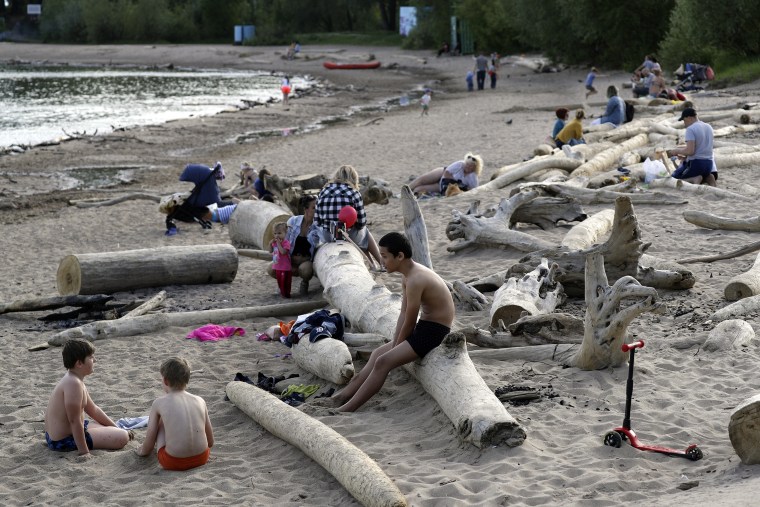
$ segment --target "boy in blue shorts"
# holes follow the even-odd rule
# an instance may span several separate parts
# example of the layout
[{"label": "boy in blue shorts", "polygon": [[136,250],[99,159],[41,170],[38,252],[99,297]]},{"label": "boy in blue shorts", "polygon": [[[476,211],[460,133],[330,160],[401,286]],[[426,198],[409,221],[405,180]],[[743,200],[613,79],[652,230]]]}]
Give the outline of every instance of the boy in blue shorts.
[{"label": "boy in blue shorts", "polygon": [[[83,459],[91,458],[90,449],[122,449],[133,437],[132,433],[120,428],[93,402],[83,381],[84,377],[94,372],[94,347],[89,341],[78,339],[66,341],[62,353],[64,366],[68,371],[54,388],[45,413],[45,435],[48,448],[57,451],[72,451],[77,450]],[[85,413],[93,420],[84,419]]]}]

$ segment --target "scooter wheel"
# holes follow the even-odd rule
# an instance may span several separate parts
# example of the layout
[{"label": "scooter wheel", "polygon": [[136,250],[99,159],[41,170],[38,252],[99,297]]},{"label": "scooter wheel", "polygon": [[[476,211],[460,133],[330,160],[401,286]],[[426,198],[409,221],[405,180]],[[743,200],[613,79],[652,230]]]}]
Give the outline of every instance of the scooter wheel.
[{"label": "scooter wheel", "polygon": [[610,431],[605,435],[604,440],[604,445],[613,447],[620,448],[623,440],[621,435],[616,431]]},{"label": "scooter wheel", "polygon": [[685,451],[686,457],[693,461],[697,461],[703,458],[703,454],[701,450],[695,445],[690,445]]}]

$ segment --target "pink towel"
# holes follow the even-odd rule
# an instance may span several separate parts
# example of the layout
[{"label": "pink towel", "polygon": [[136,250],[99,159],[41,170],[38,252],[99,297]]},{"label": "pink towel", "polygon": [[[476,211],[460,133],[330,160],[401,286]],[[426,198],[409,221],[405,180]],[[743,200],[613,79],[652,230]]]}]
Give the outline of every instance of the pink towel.
[{"label": "pink towel", "polygon": [[189,333],[186,338],[196,338],[200,341],[216,341],[234,336],[236,334],[240,336],[245,336],[245,330],[239,327],[223,326],[212,324],[207,324]]}]

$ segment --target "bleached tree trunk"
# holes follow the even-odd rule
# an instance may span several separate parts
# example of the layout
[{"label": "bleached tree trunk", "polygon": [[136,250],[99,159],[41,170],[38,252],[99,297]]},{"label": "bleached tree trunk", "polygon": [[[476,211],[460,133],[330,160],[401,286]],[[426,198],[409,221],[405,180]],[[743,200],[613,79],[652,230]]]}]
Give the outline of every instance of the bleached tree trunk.
[{"label": "bleached tree trunk", "polygon": [[735,451],[744,465],[752,465],[760,463],[760,434],[757,430],[760,425],[760,394],[744,400],[731,412],[728,430],[731,443]]},{"label": "bleached tree trunk", "polygon": [[699,185],[690,183],[684,180],[678,179],[671,177],[658,178],[649,183],[649,188],[668,188],[680,190],[699,195],[708,195],[720,198],[734,199],[741,201],[752,201],[754,198],[733,192],[717,187],[706,185]]},{"label": "bleached tree trunk", "polygon": [[576,221],[581,221],[585,220],[587,216],[578,202],[573,199],[567,198],[539,197],[521,205],[514,210],[510,218],[510,228],[519,223],[524,223],[535,224],[543,230],[550,230],[557,226],[558,222],[561,220],[568,223]]},{"label": "bleached tree trunk", "polygon": [[233,246],[225,244],[211,245],[174,246],[124,251],[69,255],[63,258],[59,264],[56,279],[57,288],[61,295],[80,294],[104,294],[135,289],[172,285],[219,283],[228,283],[234,280],[238,267],[238,256]]},{"label": "bleached tree trunk", "polygon": [[518,193],[509,199],[503,198],[494,216],[487,218],[479,218],[453,211],[454,218],[448,225],[446,231],[447,236],[450,240],[463,239],[460,243],[448,247],[447,250],[454,252],[459,251],[470,246],[508,246],[519,250],[528,252],[551,247],[550,243],[525,233],[510,229],[509,224],[514,210],[523,204],[537,197],[539,193],[533,192]]},{"label": "bleached tree trunk", "polygon": [[616,146],[598,154],[573,171],[570,176],[571,178],[586,177],[590,177],[609,169],[616,163],[620,156],[627,152],[647,144],[648,140],[647,135],[642,133],[635,136]]},{"label": "bleached tree trunk", "polygon": [[163,305],[167,295],[166,291],[162,290],[157,294],[123,316],[122,318],[132,318],[143,315],[147,314],[151,311]]},{"label": "bleached tree trunk", "polygon": [[240,246],[251,246],[258,249],[268,249],[273,237],[273,226],[279,222],[287,222],[291,215],[278,205],[262,200],[248,200],[240,202],[230,218],[228,228],[230,239],[233,245]]},{"label": "bleached tree trunk", "polygon": [[236,249],[239,256],[257,259],[261,260],[272,261],[273,255],[272,253],[266,250],[248,249]]},{"label": "bleached tree trunk", "polygon": [[749,345],[755,337],[755,332],[751,325],[744,320],[736,319],[731,319],[720,322],[710,333],[702,348],[706,351],[711,352],[722,350],[738,349]]},{"label": "bleached tree trunk", "polygon": [[751,313],[757,312],[760,308],[760,296],[751,296],[739,300],[724,307],[716,311],[709,317],[708,321],[719,322],[730,319],[744,316]]},{"label": "bleached tree trunk", "polygon": [[415,198],[413,193],[408,185],[403,185],[401,191],[401,206],[405,233],[411,244],[412,248],[412,256],[413,260],[429,268],[433,269],[429,248],[427,230],[423,215]]},{"label": "bleached tree trunk", "polygon": [[340,340],[325,338],[312,343],[307,335],[292,346],[292,356],[297,366],[319,377],[339,385],[346,384],[355,375],[351,354],[346,344]]},{"label": "bleached tree trunk", "polygon": [[748,297],[760,295],[760,254],[758,254],[752,267],[747,271],[741,274],[735,276],[730,279],[724,290],[724,297],[729,301],[734,301]]},{"label": "bleached tree trunk", "polygon": [[760,242],[755,242],[733,251],[723,254],[719,254],[711,256],[705,256],[682,259],[681,263],[685,264],[699,262],[711,262],[733,258],[745,255],[760,250]]},{"label": "bleached tree trunk", "polygon": [[139,316],[126,319],[109,320],[90,323],[79,327],[67,329],[52,336],[48,341],[49,345],[60,346],[70,339],[75,338],[82,338],[91,341],[109,338],[139,335],[158,331],[174,326],[186,327],[211,323],[221,324],[234,320],[243,320],[264,317],[282,317],[294,315],[298,315],[324,307],[327,302],[323,300],[315,300],[284,304],[243,308],[233,308],[175,313],[159,313]]},{"label": "bleached tree trunk", "polygon": [[[633,277],[626,276],[619,279],[610,287],[604,267],[604,260],[600,253],[593,253],[588,255],[585,268],[585,296],[587,308],[584,323],[584,338],[580,348],[569,363],[585,370],[594,370],[622,364],[627,360],[627,354],[621,350],[622,343],[628,343],[627,328],[636,316],[648,311],[656,311],[662,308],[657,293],[653,288],[641,286]],[[639,300],[625,307],[621,306],[621,301],[633,298]]]},{"label": "bleached tree trunk", "polygon": [[365,506],[380,507],[403,507],[407,505],[405,498],[392,481],[372,459],[331,428],[297,409],[286,404],[266,391],[246,383],[233,381],[226,385],[226,393],[231,402],[257,423],[275,436],[296,447],[335,477],[355,499]]},{"label": "bleached tree trunk", "polygon": [[615,209],[608,209],[599,212],[570,229],[562,241],[561,246],[568,248],[570,250],[583,250],[600,241],[612,229],[615,213]]},{"label": "bleached tree trunk", "polygon": [[557,155],[543,158],[535,161],[530,160],[519,165],[503,173],[494,179],[456,197],[462,201],[464,195],[471,198],[479,193],[488,190],[493,190],[503,188],[512,183],[537,172],[548,169],[558,169],[573,170],[580,166],[582,161]]},{"label": "bleached tree trunk", "polygon": [[[506,410],[481,378],[467,355],[463,335],[452,333],[445,339],[443,344],[427,354],[419,364],[406,365],[406,369],[415,376],[429,394],[433,397],[453,423],[460,437],[478,447],[485,447],[493,445],[520,445],[525,437],[525,432]],[[324,292],[333,307],[337,308],[349,319],[353,326],[362,331],[380,334],[390,339],[394,333],[401,306],[400,295],[391,293],[384,287],[376,284],[364,265],[361,254],[344,243],[328,243],[317,250],[314,263],[316,271],[324,288]]]},{"label": "bleached tree trunk", "polygon": [[719,128],[714,130],[714,138],[733,136],[733,135],[752,132],[758,130],[760,127],[760,125],[751,124],[749,125],[736,125]]},{"label": "bleached tree trunk", "polygon": [[623,197],[628,198],[633,204],[650,204],[669,205],[684,204],[688,201],[682,198],[663,193],[651,192],[653,193],[635,193],[633,194],[609,191],[605,189],[590,189],[571,185],[569,180],[568,183],[559,184],[557,183],[527,183],[520,185],[516,191],[539,190],[547,195],[572,198],[583,204],[599,204],[614,203],[617,198]]},{"label": "bleached tree trunk", "polygon": [[551,313],[564,302],[566,298],[561,284],[556,281],[555,277],[558,266],[554,263],[550,265],[546,259],[542,259],[540,264],[531,272],[519,278],[514,277],[507,280],[505,284],[495,292],[490,311],[490,325],[495,328],[500,326],[500,321],[505,328],[518,320],[526,313],[532,316]]},{"label": "bleached tree trunk", "polygon": [[684,219],[688,222],[703,228],[721,230],[732,230],[750,232],[760,232],[760,216],[743,219],[737,219],[718,216],[707,212],[694,210],[688,210],[683,213]]}]

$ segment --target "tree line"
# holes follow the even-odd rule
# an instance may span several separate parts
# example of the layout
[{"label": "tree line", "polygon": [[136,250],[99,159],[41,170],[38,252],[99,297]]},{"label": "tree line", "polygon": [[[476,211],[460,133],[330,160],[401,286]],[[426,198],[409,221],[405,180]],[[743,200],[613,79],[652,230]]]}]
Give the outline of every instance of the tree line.
[{"label": "tree line", "polygon": [[559,62],[596,65],[611,68],[632,68],[639,64],[645,54],[655,54],[664,65],[675,66],[682,62],[708,63],[718,68],[760,57],[760,39],[752,31],[760,23],[760,3],[756,0],[641,0],[635,2],[614,2],[606,0],[381,0],[0,0],[0,17],[4,18],[6,27],[15,20],[23,22],[27,3],[42,3],[43,13],[38,22],[39,36],[47,42],[92,43],[131,42],[195,42],[230,41],[234,25],[256,25],[256,44],[286,44],[303,34],[333,32],[397,32],[400,3],[417,7],[418,25],[404,42],[406,48],[433,49],[450,40],[451,16],[465,23],[472,32],[478,51],[507,53],[539,51]]}]

